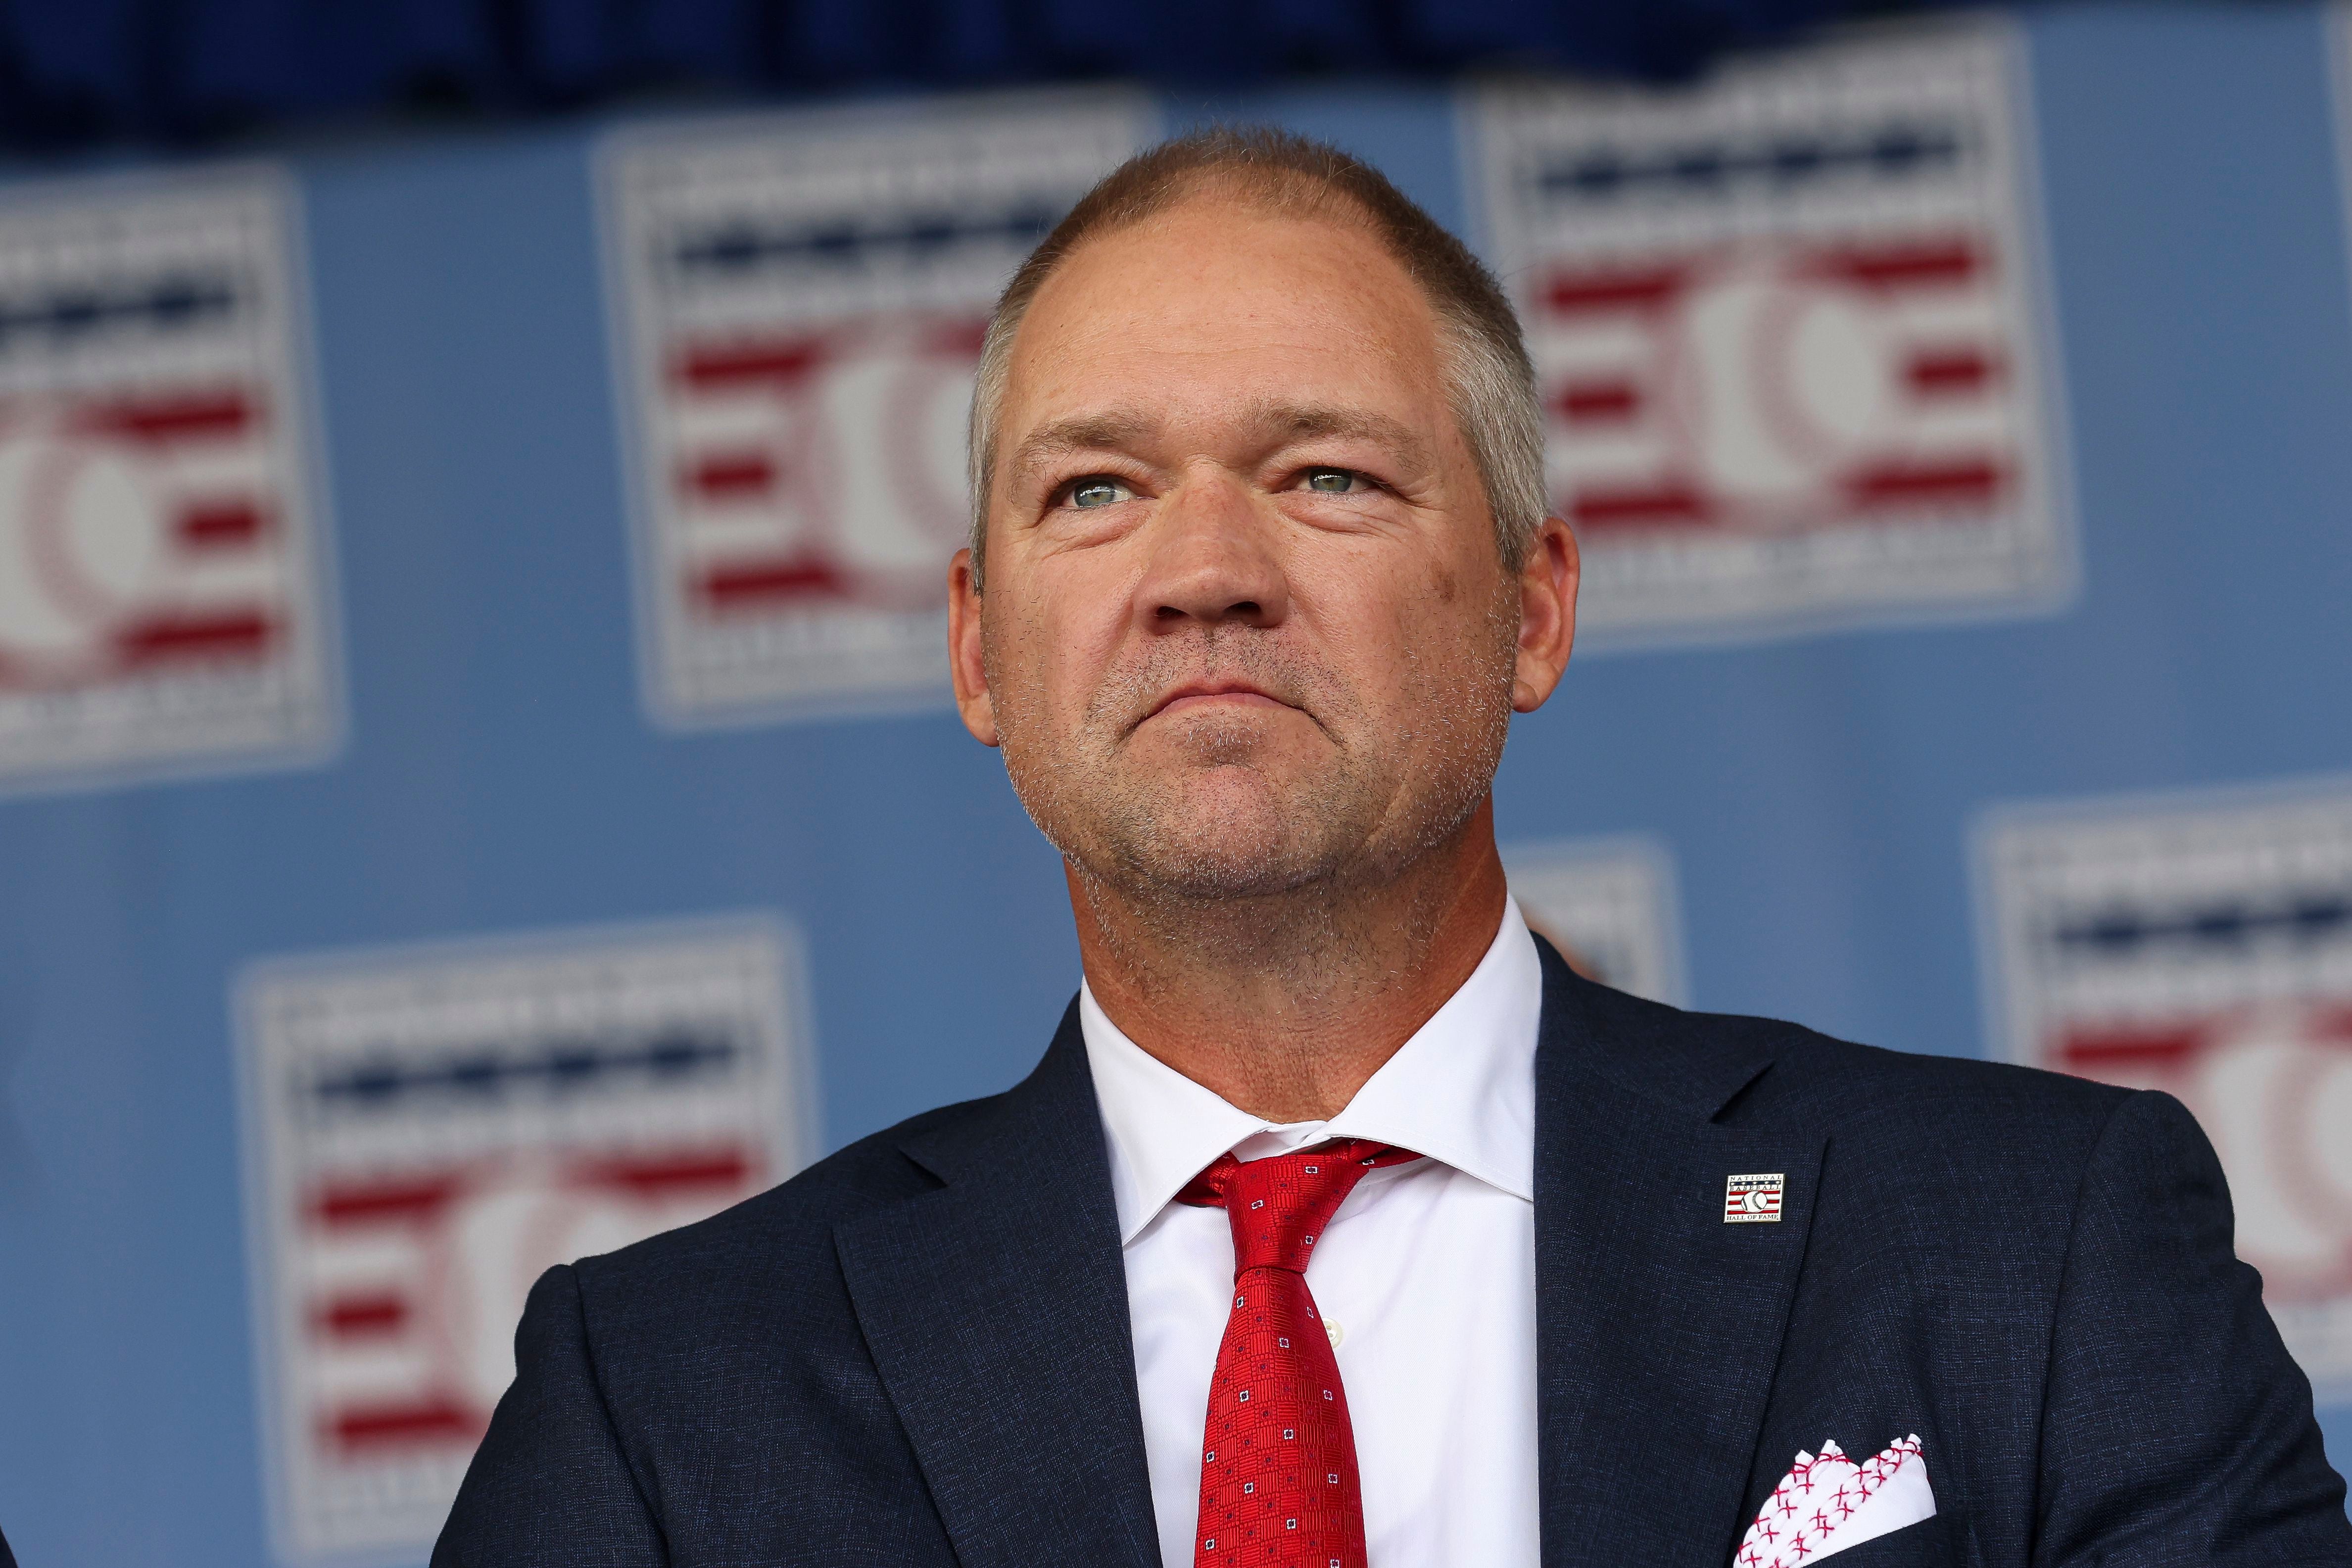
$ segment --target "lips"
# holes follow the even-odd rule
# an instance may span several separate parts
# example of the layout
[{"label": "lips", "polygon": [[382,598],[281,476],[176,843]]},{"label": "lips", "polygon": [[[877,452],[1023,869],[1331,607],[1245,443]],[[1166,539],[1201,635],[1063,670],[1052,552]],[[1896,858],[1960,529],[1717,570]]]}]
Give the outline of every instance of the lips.
[{"label": "lips", "polygon": [[1273,722],[1286,713],[1303,716],[1321,729],[1326,727],[1321,710],[1333,701],[1328,683],[1311,664],[1259,643],[1240,648],[1155,646],[1144,649],[1137,665],[1105,683],[1103,716],[1116,724],[1118,735],[1130,737],[1156,718],[1199,709],[1201,722],[1245,723],[1249,710],[1260,710],[1263,722]]},{"label": "lips", "polygon": [[1191,682],[1166,694],[1151,710],[1147,718],[1190,708],[1215,705],[1290,706],[1249,683],[1238,681]]}]

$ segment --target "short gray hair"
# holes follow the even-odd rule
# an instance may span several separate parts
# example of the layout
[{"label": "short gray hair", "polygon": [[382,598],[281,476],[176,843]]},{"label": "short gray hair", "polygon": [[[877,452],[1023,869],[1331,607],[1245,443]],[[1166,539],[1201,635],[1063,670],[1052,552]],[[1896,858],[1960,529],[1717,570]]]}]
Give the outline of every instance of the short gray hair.
[{"label": "short gray hair", "polygon": [[971,575],[976,591],[983,581],[986,528],[1002,406],[1017,329],[1036,295],[1054,272],[1087,240],[1149,219],[1204,191],[1293,214],[1305,213],[1366,228],[1423,288],[1437,319],[1448,361],[1449,402],[1484,485],[1502,561],[1516,572],[1547,513],[1540,404],[1518,320],[1496,279],[1470,251],[1370,164],[1325,143],[1270,128],[1221,128],[1178,137],[1131,158],[1099,182],[1027,257],[999,298],[985,331],[970,419],[968,461],[972,499]]}]

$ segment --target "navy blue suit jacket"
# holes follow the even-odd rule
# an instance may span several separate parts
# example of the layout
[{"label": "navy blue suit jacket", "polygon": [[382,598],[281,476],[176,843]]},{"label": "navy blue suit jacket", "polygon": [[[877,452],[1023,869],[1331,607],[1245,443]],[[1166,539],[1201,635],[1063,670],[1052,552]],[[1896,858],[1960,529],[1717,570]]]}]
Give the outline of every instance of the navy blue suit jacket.
[{"label": "navy blue suit jacket", "polygon": [[[1797,1450],[1832,1439],[1858,1455],[1918,1433],[1939,1514],[1841,1555],[1840,1564],[2352,1564],[2343,1484],[2325,1461],[2308,1393],[2231,1248],[2231,1207],[2209,1144],[2176,1101],[2011,1067],[1869,1050],[1775,1021],[1680,1013],[1582,981],[1545,947],[1536,1156],[1541,1539],[1546,1567],[1720,1568]],[[1150,1568],[1158,1556],[1108,1157],[1074,1006],[1036,1071],[1005,1094],[918,1116],[710,1220],[543,1276],[518,1331],[518,1378],[500,1404],[433,1558],[436,1568],[789,1564]],[[1784,1173],[1780,1223],[1724,1224],[1727,1175]]]}]

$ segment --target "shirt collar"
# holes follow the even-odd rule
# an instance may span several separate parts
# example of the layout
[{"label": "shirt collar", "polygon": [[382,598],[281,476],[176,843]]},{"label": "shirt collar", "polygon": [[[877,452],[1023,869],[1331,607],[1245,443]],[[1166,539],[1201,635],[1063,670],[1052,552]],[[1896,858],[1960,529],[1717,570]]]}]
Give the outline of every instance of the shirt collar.
[{"label": "shirt collar", "polygon": [[1230,1149],[1248,1159],[1328,1137],[1370,1138],[1417,1151],[1527,1202],[1533,1203],[1534,1060],[1542,1001],[1541,968],[1517,901],[1508,899],[1496,938],[1472,975],[1328,1122],[1278,1125],[1245,1113],[1146,1052],[1118,1030],[1082,983],[1079,1005],[1082,1035],[1108,1138],[1113,1188],[1123,1244],[1133,1240],[1201,1170]]}]

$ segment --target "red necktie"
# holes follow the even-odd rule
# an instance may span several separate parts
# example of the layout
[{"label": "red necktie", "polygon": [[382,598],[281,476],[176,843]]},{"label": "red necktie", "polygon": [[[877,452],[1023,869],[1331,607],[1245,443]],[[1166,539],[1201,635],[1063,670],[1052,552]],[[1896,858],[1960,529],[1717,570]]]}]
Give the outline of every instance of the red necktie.
[{"label": "red necktie", "polygon": [[1303,1275],[1318,1234],[1367,1169],[1421,1157],[1411,1152],[1360,1139],[1244,1163],[1224,1154],[1178,1195],[1181,1202],[1227,1209],[1237,1260],[1234,1302],[1216,1362],[1209,1396],[1195,1558],[1196,1568],[1366,1568],[1366,1544],[1355,1444],[1333,1347]]}]

